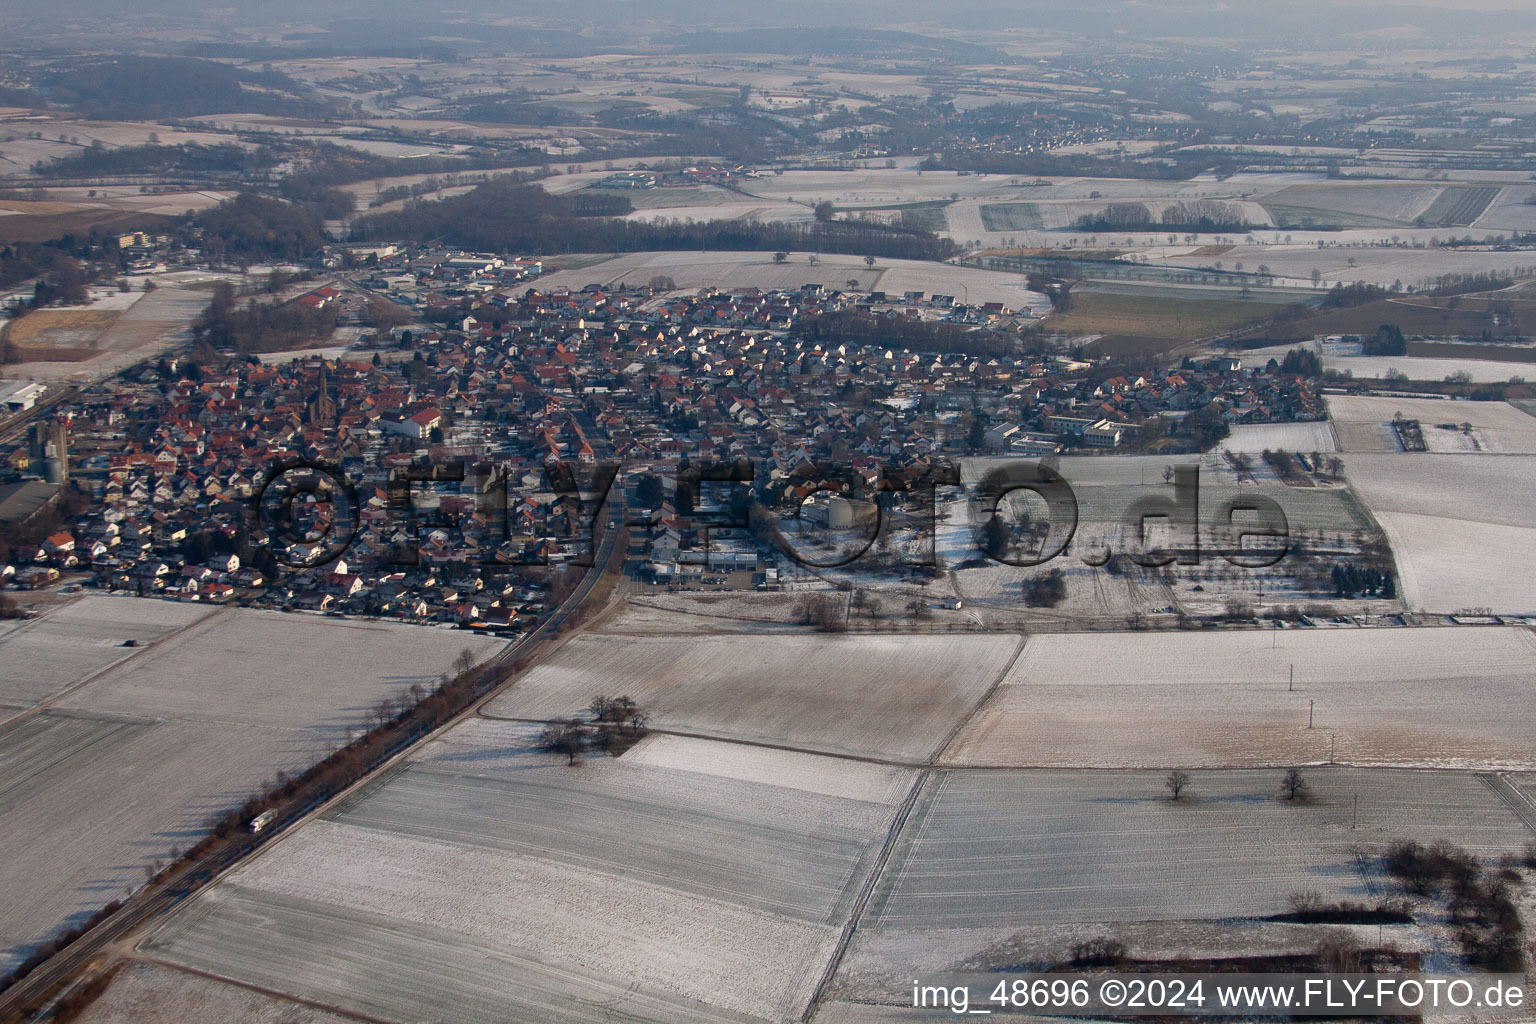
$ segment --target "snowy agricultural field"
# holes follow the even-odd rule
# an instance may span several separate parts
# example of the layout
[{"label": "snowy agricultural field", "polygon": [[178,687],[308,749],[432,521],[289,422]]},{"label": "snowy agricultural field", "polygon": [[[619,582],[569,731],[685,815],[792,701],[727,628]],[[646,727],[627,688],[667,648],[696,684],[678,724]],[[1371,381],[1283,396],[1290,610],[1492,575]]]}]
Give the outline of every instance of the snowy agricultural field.
[{"label": "snowy agricultural field", "polygon": [[226,607],[58,702],[56,706],[92,713],[224,723],[234,720],[253,728],[298,729],[316,744],[340,745],[348,731],[364,726],[370,706],[418,684],[430,689],[463,649],[482,662],[506,642],[467,632],[378,622]]},{"label": "snowy agricultural field", "polygon": [[1369,507],[1389,539],[1400,576],[1400,596],[1414,610],[1447,613],[1469,608],[1490,608],[1499,613],[1524,614],[1536,611],[1536,580],[1528,569],[1536,556],[1536,457],[1477,454],[1443,455],[1426,454],[1356,455],[1346,459],[1345,475],[1363,502]]},{"label": "snowy agricultural field", "polygon": [[[1237,244],[1219,257],[1172,255],[1162,259],[1155,251],[1147,256],[1150,262],[1189,268],[1211,267],[1218,258],[1229,268],[1241,261],[1250,269],[1266,264],[1276,277],[1309,284],[1313,270],[1319,271],[1324,288],[1361,281],[1387,288],[1399,282],[1403,287],[1418,286],[1446,274],[1510,273],[1532,265],[1532,252],[1477,249],[1414,248],[1375,244],[1389,241],[1394,234],[1409,241],[1428,243],[1433,239],[1469,233],[1476,229],[1406,229],[1381,228],[1319,233],[1263,230],[1263,242]],[[1277,237],[1294,237],[1292,243],[1280,242]],[[1317,242],[1325,241],[1327,247],[1319,248]]]},{"label": "snowy agricultural field", "polygon": [[1324,369],[1349,372],[1356,379],[1383,379],[1389,371],[1396,371],[1415,381],[1442,381],[1449,376],[1461,373],[1469,374],[1474,383],[1507,383],[1513,376],[1536,380],[1536,363],[1488,360],[1469,358],[1387,357],[1335,354],[1324,352],[1323,361]]},{"label": "snowy agricultural field", "polygon": [[1329,214],[1345,214],[1345,226],[1353,226],[1348,223],[1348,215],[1354,215],[1363,221],[1410,222],[1428,207],[1443,190],[1438,186],[1404,185],[1400,184],[1344,185],[1329,183],[1291,186],[1263,197],[1262,202],[1267,206],[1306,212],[1320,221],[1329,221]]},{"label": "snowy agricultural field", "polygon": [[[1331,395],[1326,398],[1331,418],[1339,428],[1341,441],[1360,425],[1379,434],[1384,428],[1391,441],[1390,451],[1401,450],[1389,425],[1400,414],[1404,419],[1419,420],[1429,452],[1485,452],[1503,454],[1536,454],[1536,418],[1506,402],[1486,402],[1465,400],[1352,395]],[[1340,446],[1346,451],[1352,450],[1347,444]],[[1463,430],[1463,425],[1470,425],[1470,432]],[[1458,429],[1444,429],[1445,424]]]},{"label": "snowy agricultural field", "polygon": [[[87,595],[52,609],[37,619],[0,624],[0,661],[7,667],[0,679],[0,722],[29,707],[54,697],[122,660],[146,653],[148,645],[200,620],[213,610],[208,606],[126,598]],[[123,647],[127,640],[134,640],[140,647]]]},{"label": "snowy agricultural field", "polygon": [[[320,819],[296,830],[181,912],[140,947],[147,953],[215,976],[386,1019],[593,1021],[607,1018],[701,1022],[799,1019],[822,975],[915,773],[791,753],[653,736],[616,761],[599,755],[569,767],[560,756],[527,751],[532,729],[481,720],[457,726],[401,771],[362,790]],[[467,759],[476,748],[490,756],[482,763]]]},{"label": "snowy agricultural field", "polygon": [[0,374],[7,378],[74,382],[99,379],[158,353],[190,337],[191,323],[208,303],[208,292],[163,280],[155,292],[144,295],[95,338],[91,346],[98,354],[85,361],[37,361],[8,364]]},{"label": "snowy agricultural field", "polygon": [[1365,356],[1360,342],[1348,342],[1337,339],[1325,339],[1321,342],[1304,343],[1300,346],[1276,346],[1243,352],[1244,365],[1255,365],[1270,357],[1281,359],[1290,348],[1301,347],[1318,352],[1326,369],[1349,372],[1353,377],[1363,379],[1381,379],[1390,371],[1401,373],[1415,381],[1442,381],[1453,374],[1466,373],[1476,383],[1508,382],[1513,377],[1536,378],[1536,363],[1467,358]]},{"label": "snowy agricultural field", "polygon": [[597,694],[629,695],[650,713],[652,726],[724,738],[791,745],[822,752],[920,760],[929,756],[970,712],[1012,661],[1020,641],[1010,636],[796,635],[715,635],[703,637],[580,636],[537,665],[484,709],[494,717],[543,720],[575,714]]},{"label": "snowy agricultural field", "polygon": [[1242,631],[1041,635],[1032,637],[1002,684],[941,756],[946,765],[1132,767],[1282,765],[1329,761],[1363,765],[1524,768],[1536,766],[1536,637],[1524,628],[1426,627],[1420,628],[1246,630]]},{"label": "snowy agricultural field", "polygon": [[[918,971],[989,969],[1059,959],[1074,938],[1125,934],[1132,956],[1229,955],[1246,951],[1308,951],[1316,944],[1316,928],[1268,925],[1252,919],[1288,911],[1294,894],[1314,890],[1326,901],[1374,902],[1392,891],[1378,860],[1388,843],[1401,839],[1453,842],[1486,859],[1517,851],[1528,841],[1529,829],[1492,789],[1471,773],[1313,768],[1304,773],[1312,799],[1296,805],[1278,798],[1281,771],[1195,771],[1181,804],[1169,802],[1161,773],[1042,771],[939,772],[925,781],[834,982],[834,992],[898,999]],[[1388,937],[1411,948],[1425,946],[1424,926],[1409,926]]]},{"label": "snowy agricultural field", "polygon": [[1229,436],[1220,442],[1218,447],[1237,453],[1259,454],[1266,450],[1284,450],[1303,453],[1336,451],[1336,447],[1331,426],[1327,421],[1234,425]]},{"label": "snowy agricultural field", "polygon": [[[362,726],[372,706],[419,681],[430,686],[466,646],[483,660],[500,644],[461,633],[420,627],[384,626],[360,632],[344,620],[225,608],[192,620],[187,606],[136,598],[84,598],[29,627],[72,613],[83,636],[139,633],[149,644],[53,700],[46,708],[14,717],[0,728],[0,853],[8,895],[0,926],[0,970],[12,964],[48,935],[143,884],[143,866],[193,844],[206,832],[206,819],[235,805],[279,771],[299,772],[342,744],[348,730]],[[174,614],[188,621],[173,633]],[[11,647],[15,634],[0,640],[0,648]]]},{"label": "snowy agricultural field", "polygon": [[82,1024],[155,1024],[162,1021],[238,1021],[242,1024],[347,1024],[350,1019],[223,982],[150,963],[130,963],[75,1020]]}]

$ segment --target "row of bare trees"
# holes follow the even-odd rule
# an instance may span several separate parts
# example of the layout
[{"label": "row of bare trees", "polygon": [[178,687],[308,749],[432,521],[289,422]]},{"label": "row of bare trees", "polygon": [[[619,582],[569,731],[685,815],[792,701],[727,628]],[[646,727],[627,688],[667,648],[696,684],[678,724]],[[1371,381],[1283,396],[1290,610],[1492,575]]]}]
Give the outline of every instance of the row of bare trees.
[{"label": "row of bare trees", "polygon": [[[1309,796],[1308,784],[1299,769],[1294,767],[1286,770],[1281,782],[1281,793],[1288,802],[1304,802]],[[1174,770],[1165,777],[1165,785],[1173,802],[1181,802],[1192,780],[1189,772],[1182,770]]]}]

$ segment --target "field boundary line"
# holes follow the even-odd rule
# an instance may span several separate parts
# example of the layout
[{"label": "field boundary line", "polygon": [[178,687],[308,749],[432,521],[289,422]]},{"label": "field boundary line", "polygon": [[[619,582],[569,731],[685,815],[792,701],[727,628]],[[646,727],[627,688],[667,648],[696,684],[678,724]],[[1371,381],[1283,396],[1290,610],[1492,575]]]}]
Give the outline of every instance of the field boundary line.
[{"label": "field boundary line", "polygon": [[372,1024],[398,1024],[390,1019],[376,1017],[311,999],[220,975],[139,952],[135,947],[121,956],[122,960],[132,963],[140,963],[166,970],[184,973],[219,983],[250,991],[285,1002],[301,1005],[326,1013]]},{"label": "field boundary line", "polygon": [[961,733],[972,723],[990,701],[1021,658],[1028,644],[1029,638],[1027,634],[1020,633],[1018,645],[1013,655],[1004,666],[969,714],[951,730],[926,761],[927,766],[939,764],[950,747]]},{"label": "field boundary line", "polygon": [[[747,746],[858,762],[903,769],[925,769],[933,766],[930,761],[910,761],[867,755],[823,750],[761,740],[757,740],[700,732],[646,725],[646,734],[668,736]],[[479,716],[488,720],[534,725],[548,725],[553,719],[531,718],[500,715],[480,710]]]},{"label": "field boundary line", "polygon": [[837,944],[800,1020],[805,1023],[811,1021],[822,1003],[865,912],[875,889],[887,866],[911,812],[934,768],[924,767],[919,772],[917,778],[893,819],[879,853],[862,886]]},{"label": "field boundary line", "polygon": [[0,721],[0,735],[13,726],[50,709],[55,705],[93,683],[106,674],[126,663],[140,660],[138,655],[147,655],[163,644],[180,636],[194,627],[210,622],[230,610],[235,606],[225,605],[207,615],[202,616],[160,637],[132,649],[127,653],[59,692],[19,712],[13,717]]},{"label": "field boundary line", "polygon": [[1476,772],[1476,777],[1504,803],[1520,822],[1533,832],[1536,832],[1536,808],[1525,794],[1507,780],[1506,773],[1498,772]]}]

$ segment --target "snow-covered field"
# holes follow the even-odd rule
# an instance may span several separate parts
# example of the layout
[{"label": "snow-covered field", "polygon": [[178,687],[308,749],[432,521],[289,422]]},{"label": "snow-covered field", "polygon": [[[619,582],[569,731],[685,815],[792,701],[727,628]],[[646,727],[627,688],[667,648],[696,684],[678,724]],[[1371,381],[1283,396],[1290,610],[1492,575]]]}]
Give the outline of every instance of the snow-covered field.
[{"label": "snow-covered field", "polygon": [[1336,447],[1331,426],[1327,421],[1237,425],[1232,427],[1230,435],[1219,443],[1219,447],[1237,453],[1258,454],[1266,450],[1284,450],[1302,453],[1335,451]]},{"label": "snow-covered field", "polygon": [[1057,634],[1032,637],[1000,687],[942,755],[946,764],[1097,767],[1283,765],[1334,760],[1350,764],[1536,768],[1536,638],[1525,628],[1464,627],[1403,629],[1304,629],[1186,633]]},{"label": "snow-covered field", "polygon": [[[1379,847],[1401,837],[1451,841],[1482,855],[1515,852],[1530,835],[1521,821],[1471,773],[1424,773],[1318,768],[1304,774],[1314,798],[1301,805],[1279,799],[1280,771],[1193,772],[1185,804],[1171,804],[1160,773],[1010,772],[943,772],[926,782],[864,919],[870,929],[1012,926],[1090,921],[1172,920],[1270,914],[1286,911],[1292,893],[1315,888],[1327,899],[1364,899],[1370,888],[1355,862],[1353,847]],[[1359,823],[1352,829],[1355,793],[1360,795]]]},{"label": "snow-covered field", "polygon": [[161,1021],[238,1021],[242,1024],[346,1024],[346,1018],[215,980],[147,963],[133,963],[117,976],[105,991],[76,1018],[82,1024],[154,1024]]},{"label": "snow-covered field", "polygon": [[[0,657],[7,669],[0,677],[0,705],[10,705],[18,711],[50,698],[115,663],[146,652],[145,645],[193,623],[215,610],[205,605],[87,595],[32,620],[0,624]],[[142,646],[130,648],[121,645],[130,638]],[[0,712],[0,722],[9,716]]]},{"label": "snow-covered field", "polygon": [[207,306],[209,292],[164,280],[155,291],[141,297],[94,340],[93,347],[99,354],[87,360],[75,362],[57,362],[39,361],[9,364],[0,371],[0,377],[52,381],[79,381],[96,380],[123,369],[189,338],[192,320]]},{"label": "snow-covered field", "polygon": [[[1379,522],[1389,538],[1401,579],[1400,593],[1409,607],[1431,613],[1486,607],[1502,613],[1521,614],[1536,612],[1536,580],[1529,570],[1536,553],[1536,457],[1480,454],[1356,454],[1346,459],[1345,476]],[[1503,438],[1517,435],[1486,430],[1481,435]],[[1455,403],[1458,413],[1480,403]],[[1427,426],[1426,438],[1439,431]]]},{"label": "snow-covered field", "polygon": [[430,689],[462,649],[470,650],[478,663],[503,646],[504,641],[464,632],[398,624],[231,608],[196,623],[167,644],[157,645],[61,701],[58,706],[96,713],[222,723],[234,720],[255,728],[299,729],[319,744],[340,744],[348,729],[363,726],[369,708],[383,698],[397,696],[416,682]]},{"label": "snow-covered field", "polygon": [[[1042,771],[944,772],[926,780],[832,987],[840,997],[896,1004],[919,972],[1008,969],[1013,965],[1064,961],[1071,941],[1109,935],[1125,940],[1133,957],[1229,956],[1240,953],[1306,951],[1317,944],[1316,927],[1262,922],[1253,918],[1289,911],[1292,895],[1313,890],[1324,899],[1373,903],[1393,892],[1376,859],[1388,843],[1403,838],[1453,842],[1489,860],[1521,849],[1530,832],[1492,790],[1471,773],[1313,768],[1304,772],[1312,799],[1294,804],[1278,798],[1281,771],[1195,771],[1181,804],[1169,803],[1162,773]],[[1440,942],[1421,924],[1359,931],[1362,940],[1433,952]],[[857,1014],[827,1018],[836,1021],[902,1020]]]},{"label": "snow-covered field", "polygon": [[[654,737],[618,761],[599,756],[568,767],[559,756],[529,752],[530,729],[502,723],[466,722],[423,753],[415,764],[356,795],[323,819],[296,831],[174,918],[142,947],[152,954],[213,974],[388,1019],[592,1021],[604,1018],[695,1022],[798,1019],[827,964],[891,821],[914,780],[913,773],[838,760]],[[490,756],[484,763],[463,760],[475,748]]]},{"label": "snow-covered field", "polygon": [[[0,726],[0,864],[5,864],[6,906],[0,921],[0,970],[19,959],[47,935],[143,883],[143,866],[197,841],[210,815],[231,808],[279,770],[293,773],[311,764],[343,742],[347,730],[362,725],[372,705],[418,681],[433,682],[466,645],[483,658],[499,644],[464,634],[419,627],[386,627],[357,633],[343,620],[232,609],[219,610],[134,598],[88,597],[0,638],[0,653],[47,636],[26,664],[47,666],[51,650],[63,651],[65,671],[25,695],[28,702],[45,698],[97,668],[111,666],[42,710]],[[94,651],[130,655],[119,664],[69,653],[73,633]],[[101,646],[132,635],[150,646],[129,649]]]},{"label": "snow-covered field", "polygon": [[[1400,451],[1390,425],[1397,415],[1420,422],[1426,444],[1431,452],[1486,452],[1504,454],[1536,454],[1536,418],[1505,402],[1485,402],[1445,399],[1350,395],[1333,395],[1326,398],[1330,415],[1339,429],[1343,451]],[[1367,436],[1377,438],[1379,446],[1351,448],[1348,439],[1366,440]],[[1442,425],[1450,425],[1457,429],[1444,429]],[[1461,429],[1469,424],[1470,432]]]},{"label": "snow-covered field", "polygon": [[513,718],[547,719],[576,713],[598,694],[633,696],[649,712],[654,726],[727,738],[787,744],[825,752],[917,759],[927,757],[972,709],[1012,660],[1020,641],[1010,636],[798,635],[679,637],[581,636],[538,665],[486,707],[487,714]]}]

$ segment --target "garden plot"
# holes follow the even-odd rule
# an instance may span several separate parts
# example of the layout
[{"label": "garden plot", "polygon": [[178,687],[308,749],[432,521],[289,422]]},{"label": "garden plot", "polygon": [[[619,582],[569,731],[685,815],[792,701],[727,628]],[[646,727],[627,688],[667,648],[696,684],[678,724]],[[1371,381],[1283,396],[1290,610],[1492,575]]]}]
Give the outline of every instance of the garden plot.
[{"label": "garden plot", "polygon": [[[1390,447],[1362,447],[1357,450],[1341,443],[1342,450],[1400,451],[1390,425],[1397,416],[1420,422],[1426,444],[1431,452],[1479,451],[1500,454],[1536,454],[1536,418],[1505,402],[1487,402],[1346,395],[1327,398],[1330,415],[1339,429],[1341,442],[1347,438],[1364,439],[1366,431],[1379,438],[1390,438]],[[1442,429],[1443,424],[1455,429]]]},{"label": "garden plot", "polygon": [[1536,459],[1527,456],[1398,454],[1394,455],[1357,455],[1347,460],[1345,474],[1364,503],[1370,508],[1390,540],[1400,577],[1402,598],[1413,609],[1432,612],[1451,612],[1467,608],[1491,608],[1500,613],[1521,614],[1536,611],[1536,581],[1527,569],[1536,553],[1536,521],[1531,511],[1536,501]]},{"label": "garden plot", "polygon": [[[89,595],[55,608],[37,619],[17,624],[0,634],[0,658],[7,668],[0,680],[0,702],[13,706],[29,706],[52,697],[120,661],[145,652],[144,648],[122,647],[128,639],[142,645],[156,641],[209,615],[210,607],[190,604]],[[0,712],[0,722],[8,717]]]},{"label": "garden plot", "polygon": [[1350,764],[1518,768],[1536,767],[1536,638],[1524,628],[1351,629],[1132,634],[1059,634],[1032,637],[1000,687],[945,751],[942,763],[962,765],[1112,767],[1283,765],[1334,760]]},{"label": "garden plot", "polygon": [[[558,756],[530,752],[528,728],[478,721],[453,730],[407,768],[367,788],[320,820],[302,827],[178,915],[140,948],[150,955],[241,982],[389,1019],[726,1021],[797,1018],[812,995],[913,774],[773,751],[740,755],[717,744],[644,744],[619,760],[592,758],[570,767]],[[465,760],[476,748],[489,755],[483,764]]]},{"label": "garden plot", "polygon": [[577,713],[595,694],[628,694],[649,710],[653,726],[726,738],[800,746],[819,751],[917,760],[929,756],[974,707],[1013,658],[1019,643],[1014,637],[843,636],[841,635],[685,637],[582,636],[530,670],[512,688],[488,704],[487,713],[502,717],[548,719]]},{"label": "garden plot", "polygon": [[[0,727],[0,860],[8,899],[0,925],[0,970],[20,959],[48,935],[143,884],[144,866],[190,846],[205,833],[207,817],[237,805],[277,771],[300,772],[342,743],[348,730],[360,727],[380,698],[396,696],[414,680],[434,681],[464,647],[485,658],[499,643],[452,632],[410,626],[358,632],[342,620],[228,609],[207,614],[208,609],[133,598],[99,598],[78,601],[1,639],[2,650],[44,624],[62,635],[163,637],[92,679],[54,701],[49,708]],[[178,619],[188,624],[168,636]]]},{"label": "garden plot", "polygon": [[[942,772],[927,781],[903,828],[835,982],[835,989],[862,984],[891,998],[908,988],[914,972],[952,969],[962,960],[992,968],[1059,957],[1070,938],[1121,934],[1121,922],[1168,922],[1159,928],[1124,928],[1134,954],[1170,956],[1199,949],[1206,956],[1285,947],[1274,925],[1229,926],[1213,950],[1210,933],[1222,920],[1287,912],[1292,894],[1312,890],[1326,900],[1370,901],[1385,895],[1372,860],[1395,840],[1451,841],[1486,859],[1519,850],[1532,834],[1491,789],[1470,773],[1315,768],[1304,773],[1312,799],[1295,805],[1278,798],[1280,771],[1195,772],[1181,805],[1169,803],[1161,773],[1093,772]],[[1290,949],[1312,947],[1315,931],[1291,934]]]}]

